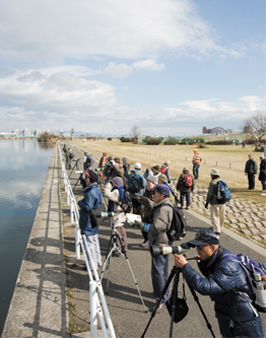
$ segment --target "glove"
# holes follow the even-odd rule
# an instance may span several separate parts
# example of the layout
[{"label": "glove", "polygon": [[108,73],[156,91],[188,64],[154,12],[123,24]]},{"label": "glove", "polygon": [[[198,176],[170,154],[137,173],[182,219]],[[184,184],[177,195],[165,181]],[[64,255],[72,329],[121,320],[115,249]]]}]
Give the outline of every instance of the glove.
[{"label": "glove", "polygon": [[206,203],[205,206],[206,209],[208,209],[208,203]]}]

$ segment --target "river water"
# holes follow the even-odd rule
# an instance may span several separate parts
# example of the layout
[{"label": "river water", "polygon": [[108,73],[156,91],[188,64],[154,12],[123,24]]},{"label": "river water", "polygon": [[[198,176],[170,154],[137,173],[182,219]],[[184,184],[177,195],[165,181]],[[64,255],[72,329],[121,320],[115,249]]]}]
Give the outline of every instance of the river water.
[{"label": "river water", "polygon": [[17,277],[28,240],[31,229],[50,162],[52,154],[54,148],[45,143],[39,143],[35,140],[0,140],[0,245],[0,335],[1,335],[12,296]]}]

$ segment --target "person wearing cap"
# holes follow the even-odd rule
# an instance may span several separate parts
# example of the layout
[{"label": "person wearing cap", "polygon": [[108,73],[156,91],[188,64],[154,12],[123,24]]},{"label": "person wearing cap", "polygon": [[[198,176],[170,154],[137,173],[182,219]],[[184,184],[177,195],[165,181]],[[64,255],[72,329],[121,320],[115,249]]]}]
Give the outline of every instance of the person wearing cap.
[{"label": "person wearing cap", "polygon": [[195,149],[193,150],[194,154],[192,161],[193,167],[193,174],[195,181],[197,181],[199,177],[199,170],[200,164],[202,160],[202,156],[199,154],[197,149]]},{"label": "person wearing cap", "polygon": [[[112,212],[115,210],[122,210],[121,205],[120,207],[121,201],[121,196],[124,192],[123,181],[121,177],[115,177],[107,183],[105,187],[104,194],[108,199],[108,212]],[[125,213],[120,213],[112,219],[110,217],[110,224],[112,227],[114,221],[114,225],[120,238],[116,238],[116,243],[119,250],[125,253],[127,252],[127,237],[124,224],[127,219]],[[118,257],[120,255],[119,251],[114,252],[114,256]],[[122,242],[122,248],[121,246]],[[121,239],[121,243],[120,242]]]},{"label": "person wearing cap", "polygon": [[88,170],[92,165],[94,162],[94,161],[91,155],[89,155],[85,150],[84,155],[84,170]]},{"label": "person wearing cap", "polygon": [[232,252],[219,246],[219,236],[209,229],[202,228],[196,235],[195,239],[188,242],[188,245],[196,248],[198,254],[196,256],[199,269],[203,276],[191,267],[184,256],[175,254],[175,264],[180,268],[183,275],[188,284],[202,295],[209,295],[214,302],[214,309],[219,325],[220,332],[223,337],[263,337],[263,332],[261,320],[258,312],[252,305],[253,293],[250,289],[246,279],[246,274],[238,262],[230,259],[226,259],[226,255],[236,255]]},{"label": "person wearing cap", "polygon": [[[186,167],[184,167],[182,173],[179,177],[176,187],[176,189],[180,191],[180,201],[181,209],[185,208],[184,207],[184,200],[186,197],[186,209],[190,209],[191,202],[190,199],[190,195],[192,191],[193,193],[194,187],[194,181],[193,177],[189,174],[189,169]],[[185,181],[186,175],[190,175],[189,179],[192,181],[191,186],[187,186]]]},{"label": "person wearing cap", "polygon": [[[142,230],[148,232],[149,248],[153,245],[161,246],[168,245],[169,240],[166,231],[170,228],[173,217],[173,210],[172,203],[169,198],[170,192],[169,188],[165,185],[161,184],[156,184],[155,189],[154,202],[149,199],[142,196],[138,197],[140,203],[151,210],[153,214],[151,223],[146,223],[135,221],[135,225]],[[152,264],[151,273],[154,296],[157,304],[169,276],[168,269],[168,259],[169,255],[160,255],[157,257],[152,257]],[[156,311],[161,312],[166,306],[169,295],[169,288],[164,295],[159,306]]]},{"label": "person wearing cap", "polygon": [[162,184],[166,185],[169,189],[175,200],[175,202],[176,204],[180,202],[179,201],[172,188],[167,182],[168,180],[166,175],[164,174],[160,174],[158,177],[158,184]]},{"label": "person wearing cap", "polygon": [[[146,187],[144,191],[143,197],[145,197],[149,199],[154,202],[155,201],[154,197],[155,193],[156,179],[153,175],[146,178]],[[152,212],[150,208],[144,207],[144,205],[141,205],[140,213],[141,217],[143,223],[151,223],[152,221]],[[140,247],[144,247],[148,245],[149,243],[148,236],[148,232],[146,232],[142,230],[143,242]]]},{"label": "person wearing cap", "polygon": [[249,186],[248,189],[253,190],[254,190],[255,186],[255,177],[257,173],[258,167],[257,169],[257,164],[252,154],[249,154],[248,156],[248,160],[245,165],[245,171],[244,171],[246,176],[248,176],[248,182]]},{"label": "person wearing cap", "polygon": [[211,182],[209,183],[208,192],[206,200],[205,207],[207,210],[209,204],[211,205],[210,210],[210,216],[211,220],[212,228],[213,231],[218,234],[220,233],[223,226],[224,225],[225,211],[226,204],[218,204],[216,197],[217,191],[217,182],[221,179],[219,175],[219,170],[217,169],[212,169],[210,173],[211,178]]},{"label": "person wearing cap", "polygon": [[96,268],[102,265],[100,248],[98,236],[98,226],[92,228],[91,220],[90,215],[92,210],[97,209],[103,199],[102,194],[97,184],[98,180],[98,176],[93,170],[89,170],[85,172],[85,181],[86,185],[84,189],[84,198],[78,201],[78,204],[80,208],[79,226],[81,230],[81,234],[85,235],[92,255],[92,259],[94,263]]},{"label": "person wearing cap", "polygon": [[122,166],[124,171],[124,175],[123,178],[125,186],[127,184],[127,180],[130,166],[130,163],[128,162],[126,157],[123,157],[122,160]]},{"label": "person wearing cap", "polygon": [[261,181],[262,187],[262,192],[266,193],[266,160],[264,155],[262,153],[260,156],[260,170],[258,179]]},{"label": "person wearing cap", "polygon": [[[141,171],[141,163],[137,161],[134,165],[134,169],[129,171],[131,172],[130,173],[128,177],[128,183],[129,181],[127,188],[130,193],[130,197],[132,201],[133,209],[133,213],[136,214],[140,214],[140,207],[141,205],[138,200],[138,196],[135,194],[142,195],[143,195],[145,187],[146,187],[146,180],[142,174]],[[139,189],[137,193],[134,193],[130,192],[130,183],[135,181],[135,178],[136,180],[137,181],[133,185],[137,185]]]}]

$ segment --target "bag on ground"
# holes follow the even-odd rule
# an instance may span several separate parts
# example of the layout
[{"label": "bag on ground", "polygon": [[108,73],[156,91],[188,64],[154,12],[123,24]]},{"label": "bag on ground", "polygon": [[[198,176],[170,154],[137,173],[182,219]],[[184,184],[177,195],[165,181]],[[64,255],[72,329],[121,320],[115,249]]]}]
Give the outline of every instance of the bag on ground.
[{"label": "bag on ground", "polygon": [[225,181],[221,180],[220,179],[217,183],[217,192],[216,197],[215,195],[218,204],[223,204],[227,202],[231,199],[231,193]]},{"label": "bag on ground", "polygon": [[249,257],[242,254],[235,255],[237,256],[231,255],[225,255],[224,258],[236,261],[240,264],[244,271],[247,277],[250,288],[252,290],[253,296],[252,302],[254,307],[261,312],[266,312],[266,266],[262,263],[257,262],[253,259]]}]

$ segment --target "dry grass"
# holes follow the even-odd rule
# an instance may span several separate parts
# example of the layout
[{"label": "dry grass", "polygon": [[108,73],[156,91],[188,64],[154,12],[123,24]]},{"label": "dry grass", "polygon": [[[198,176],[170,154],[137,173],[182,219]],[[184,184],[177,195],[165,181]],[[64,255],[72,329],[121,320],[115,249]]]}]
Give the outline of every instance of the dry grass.
[{"label": "dry grass", "polygon": [[[220,172],[220,176],[225,179],[232,193],[233,197],[250,199],[256,203],[266,203],[266,197],[261,195],[261,184],[256,177],[255,191],[249,191],[247,178],[244,174],[244,170],[245,164],[248,159],[248,154],[253,153],[254,157],[259,167],[260,162],[259,157],[260,153],[254,153],[254,145],[248,145],[243,150],[241,145],[229,145],[224,146],[209,146],[205,148],[198,149],[203,158],[199,173],[199,181],[196,183],[200,186],[208,186],[210,179],[210,172],[212,168],[217,168]],[[177,177],[181,174],[183,167],[188,167],[192,174],[192,164],[193,150],[197,146],[185,145],[167,146],[163,145],[155,146],[139,145],[135,145],[131,143],[122,143],[118,140],[109,141],[105,140],[93,141],[87,140],[84,144],[82,140],[77,140],[69,143],[82,151],[86,150],[88,151],[93,150],[101,153],[104,151],[114,157],[127,157],[128,161],[133,165],[136,161],[141,162],[143,166],[148,167],[159,164],[163,164],[166,159],[171,159],[170,169],[172,177]]]}]

